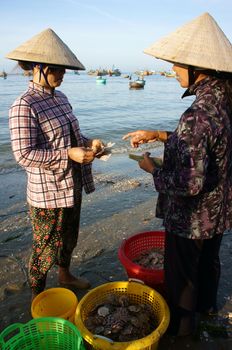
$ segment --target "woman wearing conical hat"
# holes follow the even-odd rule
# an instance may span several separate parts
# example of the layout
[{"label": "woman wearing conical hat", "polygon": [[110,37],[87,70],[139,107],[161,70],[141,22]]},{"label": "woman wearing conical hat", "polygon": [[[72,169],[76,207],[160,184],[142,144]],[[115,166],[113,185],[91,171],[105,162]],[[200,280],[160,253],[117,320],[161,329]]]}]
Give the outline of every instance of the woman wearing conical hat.
[{"label": "woman wearing conical hat", "polygon": [[132,146],[137,148],[140,144],[158,140],[164,142],[164,151],[163,164],[161,168],[157,168],[153,160],[149,157],[149,153],[145,153],[143,160],[139,162],[140,168],[152,174],[155,187],[159,195],[157,206],[157,216],[162,217],[166,233],[165,263],[164,261],[167,296],[171,313],[169,332],[176,335],[185,335],[194,331],[194,320],[196,311],[206,313],[217,312],[217,293],[220,274],[219,250],[223,234],[226,229],[232,228],[232,72],[232,48],[231,44],[210,14],[205,13],[149,47],[145,53],[172,63],[177,79],[182,87],[187,89],[183,96],[195,95],[195,99],[191,106],[183,113],[176,128],[173,132],[150,130],[140,130],[129,133],[122,138],[130,140]]},{"label": "woman wearing conical hat", "polygon": [[47,273],[54,264],[58,264],[58,275],[60,284],[84,289],[91,286],[86,279],[74,277],[69,271],[72,252],[76,245],[78,236],[82,193],[82,186],[87,194],[94,191],[94,186],[91,169],[91,163],[97,154],[104,146],[100,140],[87,138],[81,133],[78,121],[66,96],[56,88],[61,85],[66,69],[81,70],[86,69],[63,41],[50,29],[46,29],[8,54],[7,58],[18,61],[23,69],[33,69],[33,80],[29,82],[29,88],[23,95],[19,96],[10,108],[9,117],[10,132],[13,152],[17,162],[26,170],[28,178],[27,189],[27,199],[30,209],[30,214],[33,230],[33,241],[32,252],[29,265],[29,281],[33,298],[45,288]]}]

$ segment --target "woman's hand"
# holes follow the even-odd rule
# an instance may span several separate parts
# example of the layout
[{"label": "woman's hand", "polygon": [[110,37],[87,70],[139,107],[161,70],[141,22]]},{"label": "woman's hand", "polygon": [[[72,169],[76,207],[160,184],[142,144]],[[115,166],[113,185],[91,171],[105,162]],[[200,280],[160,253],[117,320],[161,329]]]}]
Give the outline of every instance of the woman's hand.
[{"label": "woman's hand", "polygon": [[124,135],[122,139],[126,141],[129,137],[130,139],[130,143],[133,148],[138,148],[139,144],[145,144],[143,143],[153,142],[159,140],[159,133],[162,133],[159,131],[140,130],[138,130],[134,132],[129,132],[128,134]]},{"label": "woman's hand", "polygon": [[95,156],[95,154],[93,150],[89,148],[81,147],[73,147],[68,150],[68,155],[70,159],[78,163],[82,164],[86,164],[92,162]]},{"label": "woman's hand", "polygon": [[145,158],[141,160],[137,163],[139,163],[139,167],[145,171],[152,174],[155,169],[155,164],[152,158],[150,158],[150,154],[151,153],[147,152],[143,155],[144,157]]}]

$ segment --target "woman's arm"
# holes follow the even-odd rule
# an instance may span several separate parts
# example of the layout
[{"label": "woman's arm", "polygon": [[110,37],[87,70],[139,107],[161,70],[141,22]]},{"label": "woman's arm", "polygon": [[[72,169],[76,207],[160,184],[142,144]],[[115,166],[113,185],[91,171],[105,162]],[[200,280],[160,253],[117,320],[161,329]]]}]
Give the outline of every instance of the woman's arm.
[{"label": "woman's arm", "polygon": [[69,161],[67,149],[47,149],[38,144],[38,127],[39,129],[37,118],[33,113],[29,105],[22,100],[20,98],[11,108],[9,114],[9,125],[11,138],[12,150],[17,163],[23,167],[29,167],[44,168],[52,170],[59,169],[67,169]]},{"label": "woman's arm", "polygon": [[165,142],[170,134],[172,133],[167,131],[153,130],[138,130],[136,131],[127,133],[127,134],[123,136],[122,140],[128,140],[126,139],[130,138],[131,147],[136,148],[141,144],[158,141]]}]

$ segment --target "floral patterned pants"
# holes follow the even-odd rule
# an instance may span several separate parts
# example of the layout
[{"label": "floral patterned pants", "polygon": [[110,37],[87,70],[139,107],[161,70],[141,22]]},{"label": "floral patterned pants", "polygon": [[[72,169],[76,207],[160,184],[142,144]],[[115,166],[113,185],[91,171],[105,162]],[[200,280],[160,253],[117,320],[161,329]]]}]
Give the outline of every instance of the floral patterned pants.
[{"label": "floral patterned pants", "polygon": [[55,264],[62,267],[69,267],[73,250],[77,243],[79,228],[81,204],[81,197],[79,193],[79,200],[77,200],[75,206],[71,208],[66,208],[44,209],[34,207],[30,207],[30,214],[33,231],[33,237],[32,252],[29,263],[29,283],[33,293],[37,294],[44,290],[45,287],[47,274],[51,267]]}]

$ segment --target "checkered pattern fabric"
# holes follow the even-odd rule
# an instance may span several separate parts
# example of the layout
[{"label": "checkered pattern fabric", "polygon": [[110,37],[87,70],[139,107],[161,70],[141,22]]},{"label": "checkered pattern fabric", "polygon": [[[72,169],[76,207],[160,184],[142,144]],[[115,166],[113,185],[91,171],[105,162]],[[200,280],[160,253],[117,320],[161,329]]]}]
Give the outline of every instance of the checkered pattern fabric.
[{"label": "checkered pattern fabric", "polygon": [[[74,201],[73,162],[69,160],[67,151],[71,146],[71,129],[77,141],[77,147],[85,146],[88,139],[81,134],[78,121],[72,111],[72,108],[67,98],[62,92],[58,91],[53,92],[37,84],[30,82],[28,90],[14,102],[10,109],[9,116],[9,123],[11,138],[12,148],[16,161],[26,170],[28,178],[27,189],[27,202],[34,207],[46,208],[73,207]],[[81,165],[82,179],[82,183],[86,193],[90,193],[94,191],[94,186],[91,168],[91,164]]]}]

